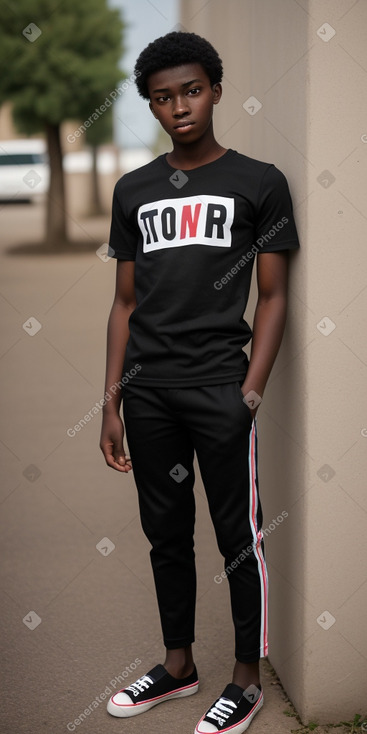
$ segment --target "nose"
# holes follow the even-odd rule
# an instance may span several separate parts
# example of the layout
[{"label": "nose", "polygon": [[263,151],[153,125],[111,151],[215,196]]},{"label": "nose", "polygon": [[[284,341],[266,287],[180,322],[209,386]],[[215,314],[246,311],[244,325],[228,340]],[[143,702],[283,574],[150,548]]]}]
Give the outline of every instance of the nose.
[{"label": "nose", "polygon": [[172,112],[173,116],[180,117],[190,112],[190,108],[189,106],[187,97],[184,95],[178,95],[173,99]]}]

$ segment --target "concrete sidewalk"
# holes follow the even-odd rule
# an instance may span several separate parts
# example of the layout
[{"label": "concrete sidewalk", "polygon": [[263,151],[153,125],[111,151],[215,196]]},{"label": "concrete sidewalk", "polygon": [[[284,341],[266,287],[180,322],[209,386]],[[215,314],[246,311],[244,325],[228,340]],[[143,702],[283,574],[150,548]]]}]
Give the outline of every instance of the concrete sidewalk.
[{"label": "concrete sidewalk", "polygon": [[[106,713],[105,698],[126,683],[130,683],[164,658],[149,558],[149,546],[141,531],[133,476],[122,476],[108,469],[99,450],[100,410],[84,427],[80,421],[103,396],[106,324],[114,290],[115,262],[102,260],[94,252],[108,239],[109,219],[75,222],[72,235],[90,240],[91,252],[67,255],[7,255],[6,249],[23,241],[37,241],[42,236],[42,206],[13,205],[1,207],[0,218],[3,240],[1,259],[2,333],[0,372],[4,388],[0,450],[4,472],[1,488],[3,557],[2,574],[3,621],[2,652],[3,691],[1,731],[7,734],[60,733],[70,731],[93,733],[136,732],[191,734],[198,719],[231,678],[233,639],[227,584],[215,584],[214,577],[224,566],[218,551],[199,474],[196,487],[197,509],[196,547],[198,571],[197,637],[195,657],[201,681],[200,692],[191,698],[168,702],[144,715],[128,720],[115,719]],[[262,660],[262,681],[265,693],[265,705],[251,726],[251,734],[283,734],[304,730],[268,662]],[[351,728],[339,727],[333,732],[348,732]],[[267,559],[271,584],[271,559]]]}]

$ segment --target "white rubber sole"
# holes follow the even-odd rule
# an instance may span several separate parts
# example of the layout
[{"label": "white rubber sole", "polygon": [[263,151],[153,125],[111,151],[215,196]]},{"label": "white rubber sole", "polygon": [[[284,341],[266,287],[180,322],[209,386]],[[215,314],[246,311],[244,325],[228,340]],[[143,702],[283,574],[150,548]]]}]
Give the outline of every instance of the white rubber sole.
[{"label": "white rubber sole", "polygon": [[[262,707],[264,702],[263,696],[257,704],[255,709],[243,720],[236,725],[220,730],[220,734],[241,734],[247,730],[251,723],[253,719]],[[204,717],[205,719],[205,713],[202,719],[198,723],[195,729],[194,734],[210,734],[210,729],[205,729],[205,725],[208,722],[203,722]],[[202,721],[204,726],[204,728],[200,728]]]},{"label": "white rubber sole", "polygon": [[199,690],[199,683],[196,683],[181,689],[178,689],[170,693],[159,696],[146,702],[132,704],[130,705],[123,705],[115,704],[113,701],[114,695],[109,700],[107,706],[107,712],[116,717],[126,718],[141,714],[147,711],[153,707],[165,701],[177,698],[180,698],[193,695]]}]

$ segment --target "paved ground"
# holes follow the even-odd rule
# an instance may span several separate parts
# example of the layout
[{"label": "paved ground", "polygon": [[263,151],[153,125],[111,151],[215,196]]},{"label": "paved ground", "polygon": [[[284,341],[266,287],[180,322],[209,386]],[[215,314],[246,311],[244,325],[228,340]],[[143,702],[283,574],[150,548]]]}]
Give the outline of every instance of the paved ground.
[{"label": "paved ground", "polygon": [[[148,546],[140,527],[133,476],[122,476],[106,468],[99,447],[100,413],[79,430],[75,426],[103,395],[106,323],[113,293],[115,263],[98,258],[95,251],[108,239],[108,219],[82,220],[76,216],[70,221],[73,237],[91,242],[91,251],[66,255],[35,255],[30,245],[28,254],[11,254],[17,244],[41,239],[43,211],[40,205],[7,205],[0,208],[2,240],[1,268],[2,332],[0,359],[0,378],[4,387],[0,449],[3,478],[1,485],[3,558],[2,571],[2,660],[3,686],[1,731],[5,734],[60,733],[70,731],[91,734],[137,732],[191,734],[198,718],[230,679],[232,631],[226,584],[217,585],[213,579],[222,569],[199,476],[196,489],[198,512],[196,543],[199,574],[195,656],[201,680],[201,691],[190,699],[169,702],[138,718],[121,722],[105,712],[105,697],[162,660],[161,638],[148,554]],[[267,661],[261,662],[266,704],[251,726],[251,734],[283,734],[302,730],[291,706]],[[331,731],[351,731],[345,727]]]}]

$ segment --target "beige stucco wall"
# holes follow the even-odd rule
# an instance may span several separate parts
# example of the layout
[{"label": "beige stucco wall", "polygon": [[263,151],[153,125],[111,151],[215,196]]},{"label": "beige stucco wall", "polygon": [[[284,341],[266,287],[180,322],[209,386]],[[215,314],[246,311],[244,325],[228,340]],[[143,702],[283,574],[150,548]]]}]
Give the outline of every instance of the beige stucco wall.
[{"label": "beige stucco wall", "polygon": [[[260,489],[264,513],[264,527],[269,528],[266,547],[270,584],[270,659],[304,723],[315,719],[320,723],[344,721],[366,710],[367,653],[366,480],[367,417],[366,410],[366,193],[367,124],[366,107],[367,59],[365,35],[367,24],[367,2],[350,0],[182,0],[181,26],[207,37],[219,51],[225,66],[224,96],[216,112],[216,133],[221,143],[254,157],[272,162],[284,171],[290,184],[302,249],[291,257],[288,322],[284,339],[259,414]],[[252,116],[242,106],[253,95],[263,106]],[[289,515],[281,524],[271,523],[284,510]]]}]

